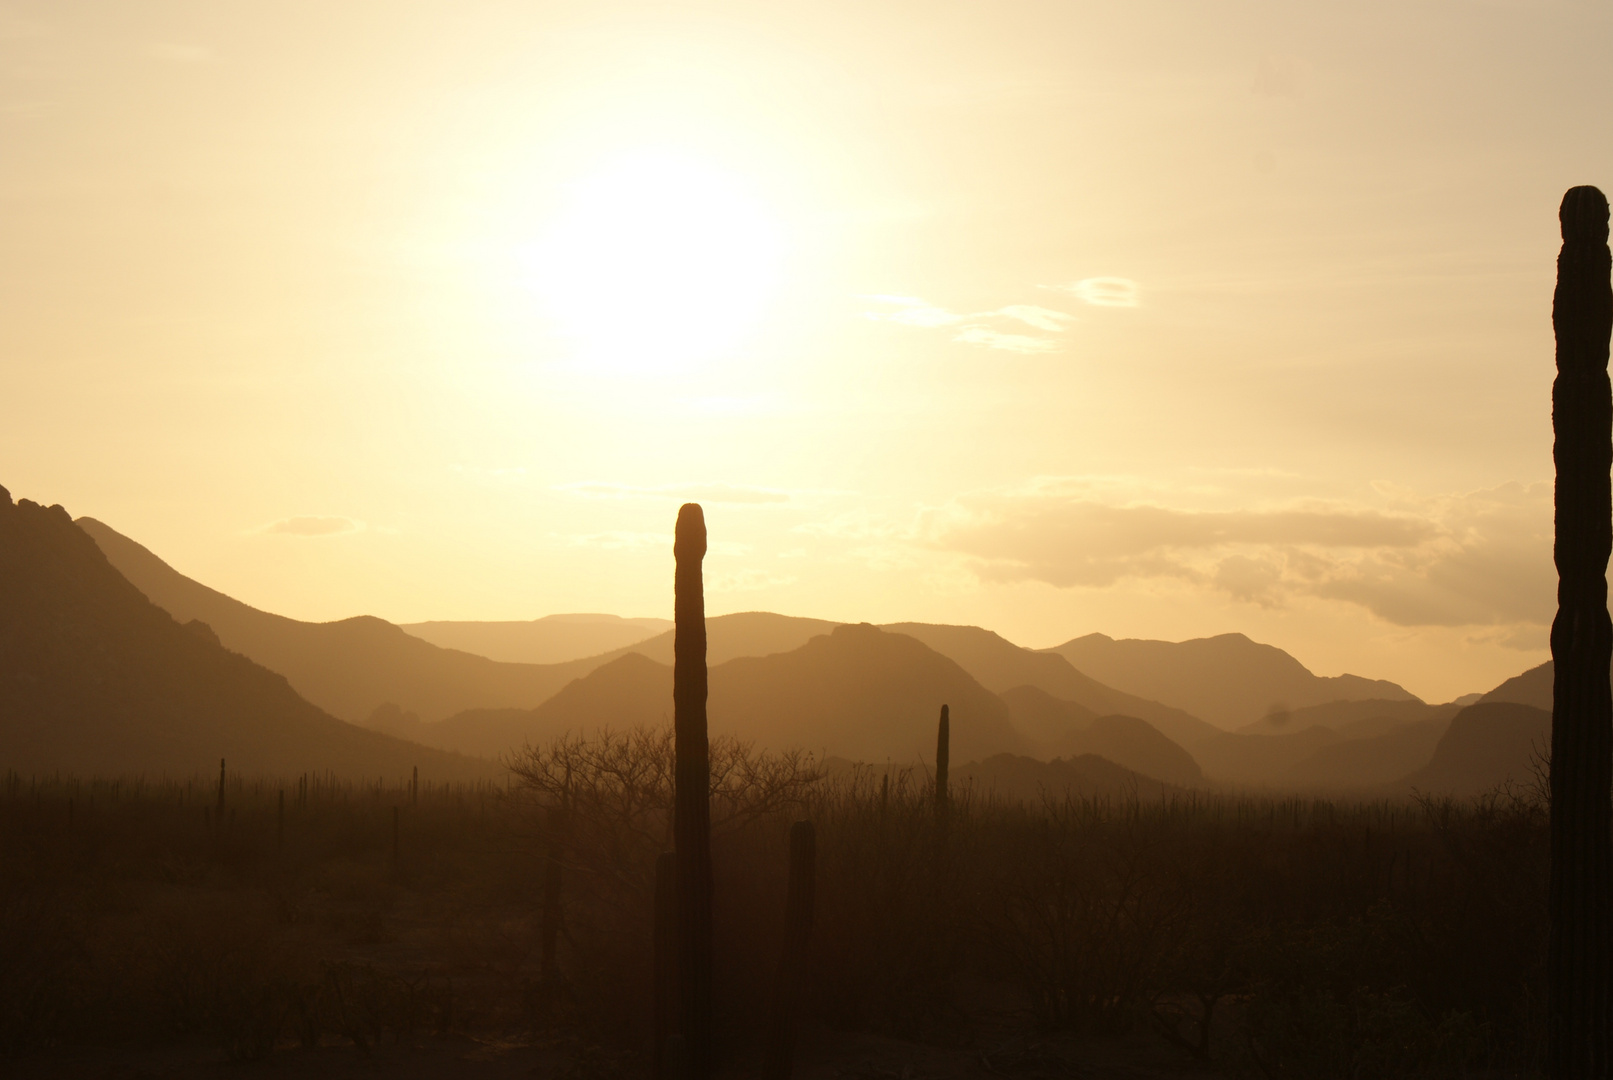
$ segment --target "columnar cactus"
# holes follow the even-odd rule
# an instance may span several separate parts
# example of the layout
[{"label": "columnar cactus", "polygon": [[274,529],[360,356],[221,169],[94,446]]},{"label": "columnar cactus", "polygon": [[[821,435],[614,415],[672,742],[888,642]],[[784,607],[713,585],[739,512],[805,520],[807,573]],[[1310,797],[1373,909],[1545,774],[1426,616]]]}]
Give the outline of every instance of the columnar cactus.
[{"label": "columnar cactus", "polygon": [[553,985],[558,975],[557,945],[561,911],[563,841],[567,822],[565,807],[550,807],[547,812],[549,843],[545,867],[541,921],[541,979],[546,986]]},{"label": "columnar cactus", "polygon": [[944,821],[948,813],[950,737],[949,709],[947,705],[943,704],[940,711],[935,774],[935,808],[937,820]]},{"label": "columnar cactus", "polygon": [[1607,368],[1613,317],[1606,197],[1593,186],[1569,189],[1560,207],[1562,240],[1553,310],[1558,375],[1553,386],[1554,459],[1556,466],[1556,563],[1559,574],[1558,611],[1550,632],[1554,669],[1554,697],[1550,775],[1550,936],[1548,950],[1548,1071],[1556,1078],[1606,1076],[1613,1061],[1613,701],[1608,680],[1613,637],[1607,609],[1607,567],[1613,540],[1610,470],[1613,466],[1613,405]]},{"label": "columnar cactus", "polygon": [[675,621],[674,658],[675,794],[674,829],[677,886],[679,1018],[689,1080],[708,1080],[711,1068],[712,891],[709,794],[710,772],[707,721],[707,678],[702,563],[708,545],[702,507],[692,503],[680,507],[675,534]]},{"label": "columnar cactus", "polygon": [[221,758],[219,780],[217,795],[217,809],[221,816],[225,806],[226,763],[224,758]]},{"label": "columnar cactus", "polygon": [[797,1009],[804,979],[815,905],[815,830],[811,821],[798,821],[790,829],[790,862],[785,917],[786,929],[784,946],[775,990],[774,1009],[763,1069],[764,1080],[789,1080],[793,1067]]}]

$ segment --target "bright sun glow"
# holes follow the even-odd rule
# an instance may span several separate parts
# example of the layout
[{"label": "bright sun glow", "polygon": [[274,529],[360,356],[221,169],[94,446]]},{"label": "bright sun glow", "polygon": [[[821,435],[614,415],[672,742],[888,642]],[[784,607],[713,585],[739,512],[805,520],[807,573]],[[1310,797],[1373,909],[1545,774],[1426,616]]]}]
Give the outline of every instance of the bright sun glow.
[{"label": "bright sun glow", "polygon": [[739,178],[691,159],[670,154],[643,154],[624,159],[574,185],[548,230],[528,253],[531,282],[556,328],[573,343],[581,360],[613,368],[647,372],[730,353],[763,316],[777,284],[784,243],[778,222]]}]

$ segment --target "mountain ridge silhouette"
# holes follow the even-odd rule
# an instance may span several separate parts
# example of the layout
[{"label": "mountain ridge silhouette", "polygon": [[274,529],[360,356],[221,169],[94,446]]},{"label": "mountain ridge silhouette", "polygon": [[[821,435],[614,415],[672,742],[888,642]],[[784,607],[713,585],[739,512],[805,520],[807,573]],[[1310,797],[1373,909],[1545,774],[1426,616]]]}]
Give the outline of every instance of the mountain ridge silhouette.
[{"label": "mountain ridge silhouette", "polygon": [[404,775],[416,765],[444,780],[493,776],[486,762],[415,745],[341,722],[299,696],[284,677],[221,645],[209,627],[194,621],[183,625],[128,582],[62,507],[17,501],[0,487],[0,713],[0,756],[12,769],[41,771],[192,774],[211,771],[222,756],[238,772],[286,775],[326,769],[351,776]]}]

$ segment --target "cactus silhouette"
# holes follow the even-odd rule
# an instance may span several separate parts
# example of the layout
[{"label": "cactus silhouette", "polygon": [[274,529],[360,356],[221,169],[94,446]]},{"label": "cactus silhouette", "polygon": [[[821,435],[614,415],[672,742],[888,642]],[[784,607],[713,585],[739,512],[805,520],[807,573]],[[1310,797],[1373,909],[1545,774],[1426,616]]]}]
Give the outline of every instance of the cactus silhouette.
[{"label": "cactus silhouette", "polygon": [[712,872],[710,857],[710,770],[707,719],[707,678],[702,563],[708,545],[702,507],[691,502],[680,507],[675,536],[674,728],[675,734],[675,788],[674,833],[676,861],[678,944],[677,948],[679,1027],[689,1080],[706,1080],[711,1070]]},{"label": "cactus silhouette", "polygon": [[815,905],[815,830],[811,821],[798,821],[790,829],[790,860],[786,909],[786,935],[775,991],[774,1008],[763,1070],[764,1080],[789,1080],[793,1067],[797,1009],[804,979]]},{"label": "cactus silhouette", "polygon": [[653,925],[654,1030],[653,1055],[654,1076],[659,1080],[668,1080],[672,1075],[668,1061],[668,1041],[676,1031],[677,986],[676,952],[677,934],[676,911],[676,856],[669,851],[658,856],[656,867]]},{"label": "cactus silhouette", "polygon": [[1550,933],[1548,951],[1548,1073],[1558,1078],[1606,1076],[1613,1055],[1613,840],[1613,703],[1608,682],[1613,636],[1607,609],[1607,566],[1613,543],[1611,472],[1613,461],[1613,403],[1607,370],[1613,318],[1606,196],[1592,186],[1568,190],[1560,206],[1562,241],[1553,306],[1557,371],[1553,394],[1556,525],[1555,560],[1559,574],[1558,611],[1551,629],[1554,695],[1550,773]]},{"label": "cactus silhouette", "polygon": [[545,867],[541,929],[541,980],[546,985],[551,985],[556,981],[558,973],[557,947],[561,910],[563,840],[566,826],[566,810],[562,807],[550,807],[547,812],[547,821],[550,840]]},{"label": "cactus silhouette", "polygon": [[948,815],[949,789],[950,724],[949,717],[949,707],[943,703],[940,712],[936,758],[935,783],[935,813],[938,821],[944,821]]},{"label": "cactus silhouette", "polygon": [[225,806],[225,794],[226,770],[225,759],[221,757],[218,789],[217,796],[217,808],[221,816]]},{"label": "cactus silhouette", "polygon": [[418,805],[419,783],[419,773],[418,766],[414,766],[413,769],[410,787],[410,797],[412,805]]}]

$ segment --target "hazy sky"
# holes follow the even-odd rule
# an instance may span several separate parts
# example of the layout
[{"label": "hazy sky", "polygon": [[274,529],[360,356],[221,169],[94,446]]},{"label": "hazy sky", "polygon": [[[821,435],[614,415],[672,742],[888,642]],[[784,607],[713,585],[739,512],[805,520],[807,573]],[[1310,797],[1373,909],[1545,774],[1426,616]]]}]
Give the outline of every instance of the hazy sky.
[{"label": "hazy sky", "polygon": [[1485,688],[1543,659],[1552,610],[1549,310],[1560,194],[1574,183],[1613,185],[1613,10],[1604,3],[769,3],[74,2],[0,4],[0,485],[108,522],[194,577],[263,608],[302,618],[513,619],[574,610],[669,616],[672,526],[679,501],[703,501],[712,533],[707,607],[839,618],[980,623],[1033,647],[1089,632],[1176,639],[1235,630],[1287,648],[1316,671],[1392,678],[1432,700]]}]

